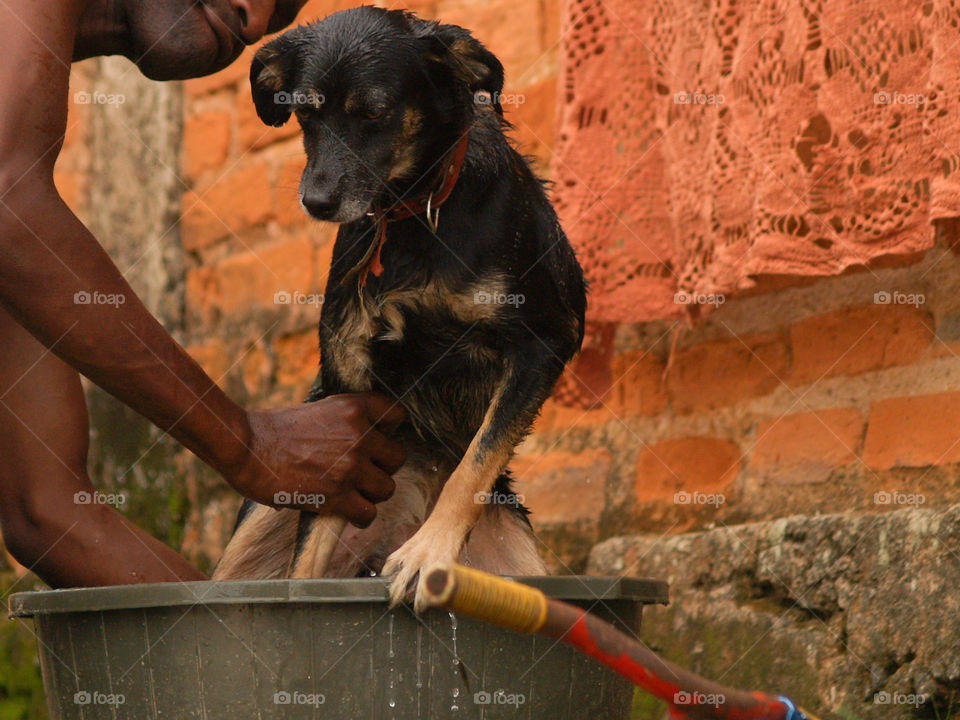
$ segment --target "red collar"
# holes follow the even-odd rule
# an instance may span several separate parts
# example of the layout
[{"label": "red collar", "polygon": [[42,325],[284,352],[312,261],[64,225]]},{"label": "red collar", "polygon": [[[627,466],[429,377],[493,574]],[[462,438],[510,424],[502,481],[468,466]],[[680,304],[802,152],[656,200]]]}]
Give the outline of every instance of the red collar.
[{"label": "red collar", "polygon": [[344,283],[358,272],[360,277],[359,281],[360,287],[364,287],[369,272],[378,278],[384,270],[381,260],[381,252],[387,238],[387,225],[392,222],[408,218],[427,211],[427,221],[435,233],[437,226],[440,206],[446,201],[456,185],[465,157],[469,140],[469,132],[466,132],[450,152],[442,173],[442,181],[437,189],[430,192],[426,197],[408,203],[401,200],[386,209],[377,208],[374,212],[374,221],[377,226],[377,234],[374,242],[357,265],[346,274]]}]

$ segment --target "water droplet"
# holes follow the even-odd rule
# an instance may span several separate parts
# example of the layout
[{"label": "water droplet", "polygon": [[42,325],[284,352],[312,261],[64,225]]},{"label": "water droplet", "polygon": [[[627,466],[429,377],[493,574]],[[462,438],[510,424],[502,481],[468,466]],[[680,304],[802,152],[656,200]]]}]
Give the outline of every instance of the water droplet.
[{"label": "water droplet", "polygon": [[465,679],[465,669],[458,655],[457,642],[457,633],[458,623],[456,615],[452,611],[448,613],[450,618],[452,634],[452,652],[453,654],[452,663],[454,679],[454,684],[451,691],[452,699],[450,710],[457,713],[460,709],[457,700],[460,694],[459,684]]},{"label": "water droplet", "polygon": [[389,618],[389,658],[395,658],[394,643],[394,616],[391,614]]}]

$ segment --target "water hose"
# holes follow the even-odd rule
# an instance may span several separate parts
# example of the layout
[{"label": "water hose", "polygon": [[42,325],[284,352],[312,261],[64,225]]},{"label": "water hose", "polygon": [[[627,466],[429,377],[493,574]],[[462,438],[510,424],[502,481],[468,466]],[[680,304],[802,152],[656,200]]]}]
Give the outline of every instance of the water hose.
[{"label": "water hose", "polygon": [[814,715],[800,708],[787,698],[729,688],[695,674],[661,658],[636,639],[576,606],[549,598],[541,591],[526,585],[450,562],[426,570],[424,591],[428,605],[443,608],[524,634],[540,634],[564,641],[615,671],[639,687],[669,704],[672,718],[679,720],[818,720]]}]

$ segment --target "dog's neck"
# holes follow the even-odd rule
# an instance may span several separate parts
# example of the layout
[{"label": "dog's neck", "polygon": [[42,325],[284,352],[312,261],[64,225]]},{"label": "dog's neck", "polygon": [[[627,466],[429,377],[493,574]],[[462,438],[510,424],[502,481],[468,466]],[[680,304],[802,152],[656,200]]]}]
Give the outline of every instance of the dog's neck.
[{"label": "dog's neck", "polygon": [[438,210],[451,194],[459,179],[469,143],[469,130],[466,130],[448,153],[440,160],[440,170],[427,191],[407,200],[402,195],[398,201],[387,207],[378,207],[372,214],[377,227],[375,239],[359,263],[346,274],[344,282],[358,274],[360,287],[364,287],[369,273],[379,278],[384,269],[381,260],[381,252],[387,239],[389,223],[425,213],[428,226],[436,233],[438,221]]},{"label": "dog's neck", "polygon": [[432,164],[440,169],[431,175],[427,174],[430,180],[418,193],[410,193],[410,200],[403,195],[395,202],[379,210],[380,214],[389,222],[402,219],[425,212],[429,214],[433,208],[437,208],[444,203],[454,189],[461,172],[469,142],[469,130],[466,130],[451,149],[439,160]]}]

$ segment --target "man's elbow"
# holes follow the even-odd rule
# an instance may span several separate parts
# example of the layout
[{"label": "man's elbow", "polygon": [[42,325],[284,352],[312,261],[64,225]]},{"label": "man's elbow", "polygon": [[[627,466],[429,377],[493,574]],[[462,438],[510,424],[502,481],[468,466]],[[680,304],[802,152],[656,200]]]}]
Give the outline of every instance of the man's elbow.
[{"label": "man's elbow", "polygon": [[52,507],[53,503],[45,502],[38,498],[21,497],[0,503],[0,525],[4,545],[12,557],[24,567],[33,568],[64,537],[64,524],[68,519],[68,514],[62,510]]}]

